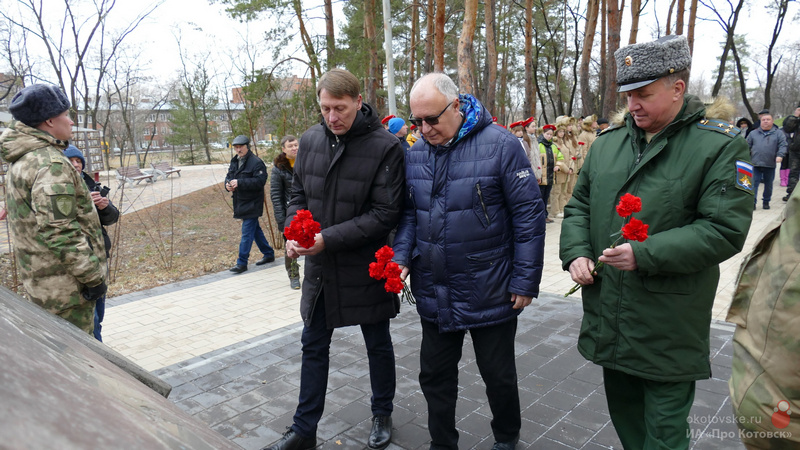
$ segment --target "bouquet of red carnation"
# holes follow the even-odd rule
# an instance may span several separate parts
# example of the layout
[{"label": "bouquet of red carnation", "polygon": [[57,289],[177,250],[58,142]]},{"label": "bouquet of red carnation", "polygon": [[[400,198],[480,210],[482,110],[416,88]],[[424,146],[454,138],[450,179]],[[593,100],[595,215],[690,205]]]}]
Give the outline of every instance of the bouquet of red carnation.
[{"label": "bouquet of red carnation", "polygon": [[384,246],[376,252],[375,256],[377,261],[369,264],[369,276],[377,280],[386,280],[384,287],[386,291],[401,295],[410,305],[416,303],[412,293],[405,283],[400,278],[402,271],[397,263],[391,261],[394,256],[393,249],[388,246]]},{"label": "bouquet of red carnation", "polygon": [[[621,231],[613,235],[619,235],[609,248],[613,248],[617,246],[621,239],[643,242],[647,239],[649,226],[638,219],[632,217],[633,214],[641,211],[642,205],[641,198],[635,196],[629,193],[625,193],[621,198],[619,203],[616,207],[616,211],[619,216],[625,218]],[[577,284],[564,295],[566,297],[574,293],[582,287],[582,284]],[[598,270],[602,268],[604,263],[599,261],[592,272],[593,276],[597,274]]]},{"label": "bouquet of red carnation", "polygon": [[321,231],[320,223],[314,221],[310,211],[301,209],[297,211],[295,216],[292,220],[289,227],[285,227],[284,234],[287,239],[295,241],[304,248],[309,248],[313,246],[315,242],[315,235]]}]

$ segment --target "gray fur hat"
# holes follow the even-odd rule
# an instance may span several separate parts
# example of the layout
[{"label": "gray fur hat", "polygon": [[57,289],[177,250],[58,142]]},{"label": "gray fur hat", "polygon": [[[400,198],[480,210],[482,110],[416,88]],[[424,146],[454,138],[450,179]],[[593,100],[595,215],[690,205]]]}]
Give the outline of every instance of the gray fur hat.
[{"label": "gray fur hat", "polygon": [[14,96],[9,107],[9,111],[15,119],[31,127],[35,127],[47,120],[61,114],[70,108],[70,102],[64,93],[60,89],[53,85],[45,84],[35,84],[24,88]]},{"label": "gray fur hat", "polygon": [[658,79],[673,73],[690,67],[692,59],[686,37],[681,35],[668,35],[651,42],[634,44],[621,48],[615,52],[617,71],[618,92],[625,92],[637,89],[647,85]]},{"label": "gray fur hat", "polygon": [[243,135],[237,135],[232,142],[232,145],[249,145],[250,141],[250,140],[247,136]]}]

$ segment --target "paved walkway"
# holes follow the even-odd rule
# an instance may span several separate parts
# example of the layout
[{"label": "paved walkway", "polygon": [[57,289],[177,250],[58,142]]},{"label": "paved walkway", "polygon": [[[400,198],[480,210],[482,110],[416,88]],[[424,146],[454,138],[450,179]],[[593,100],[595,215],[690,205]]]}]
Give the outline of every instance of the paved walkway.
[{"label": "paved walkway", "polygon": [[[298,396],[300,357],[299,291],[290,290],[282,260],[236,275],[224,272],[109,299],[103,333],[107,344],[175,386],[170,399],[243,447],[258,448],[277,439],[290,422]],[[609,420],[598,367],[586,362],[575,349],[581,314],[579,293],[565,300],[562,295],[573,285],[567,274],[561,270],[558,255],[560,219],[547,227],[543,294],[521,315],[516,349],[524,423],[520,448],[573,449],[621,448]],[[369,431],[369,399],[366,354],[358,327],[348,327],[334,332],[326,412],[318,432],[322,448],[363,448]],[[398,385],[394,416],[395,437],[391,449],[427,448],[426,405],[418,385],[420,329],[416,311],[404,304],[400,315],[391,323],[398,368]],[[726,381],[730,374],[732,326],[716,320],[712,325],[712,347],[713,379],[700,382],[692,413],[693,449],[741,448],[730,424],[718,422],[731,414]],[[490,415],[468,338],[461,367],[458,419],[462,448],[487,448],[491,447]],[[714,319],[724,319],[741,258],[739,254],[724,263],[714,310]],[[768,224],[780,215],[785,204],[778,199],[771,210],[756,210],[745,253]],[[188,172],[161,194],[187,193]],[[207,181],[219,175],[210,168],[203,176]],[[136,200],[145,203],[150,196],[142,194]],[[151,190],[169,185],[160,181]]]}]

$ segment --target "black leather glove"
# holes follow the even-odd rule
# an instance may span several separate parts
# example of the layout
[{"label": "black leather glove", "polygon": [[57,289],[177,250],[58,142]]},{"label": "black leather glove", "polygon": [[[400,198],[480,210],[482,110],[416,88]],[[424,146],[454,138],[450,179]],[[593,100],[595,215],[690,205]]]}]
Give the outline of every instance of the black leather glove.
[{"label": "black leather glove", "polygon": [[94,287],[86,287],[82,292],[82,296],[88,301],[96,301],[106,294],[107,290],[107,286],[105,282],[102,283]]}]

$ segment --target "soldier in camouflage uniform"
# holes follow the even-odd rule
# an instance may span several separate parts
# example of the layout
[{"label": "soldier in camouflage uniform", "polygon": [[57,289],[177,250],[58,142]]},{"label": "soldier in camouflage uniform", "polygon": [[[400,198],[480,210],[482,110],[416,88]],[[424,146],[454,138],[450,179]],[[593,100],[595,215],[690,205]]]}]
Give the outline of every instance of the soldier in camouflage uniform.
[{"label": "soldier in camouflage uniform", "polygon": [[93,313],[95,300],[105,294],[106,258],[100,222],[88,189],[83,181],[62,152],[71,136],[73,124],[68,115],[69,102],[64,93],[53,86],[40,84],[27,87],[19,92],[13,99],[9,110],[15,119],[0,137],[0,156],[10,164],[7,175],[6,207],[21,280],[31,300],[48,311],[64,318],[90,334],[93,328]]},{"label": "soldier in camouflage uniform", "polygon": [[783,217],[772,225],[759,240],[752,252],[743,262],[733,300],[726,320],[737,325],[733,343],[734,353],[731,378],[729,384],[732,401],[741,439],[748,449],[800,449],[800,340],[797,335],[800,330],[800,247],[800,193],[796,189],[788,201]]}]

